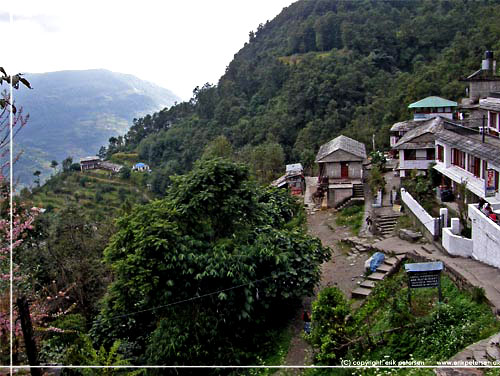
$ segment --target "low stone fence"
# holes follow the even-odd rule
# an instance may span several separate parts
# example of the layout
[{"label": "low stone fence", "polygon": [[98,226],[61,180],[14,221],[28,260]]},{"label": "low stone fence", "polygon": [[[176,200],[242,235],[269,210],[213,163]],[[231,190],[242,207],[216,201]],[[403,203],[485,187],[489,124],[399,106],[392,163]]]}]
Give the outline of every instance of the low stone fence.
[{"label": "low stone fence", "polygon": [[464,258],[472,257],[473,251],[473,240],[460,236],[460,224],[458,218],[451,218],[451,227],[447,227],[443,228],[442,237],[442,245],[445,250],[450,254],[455,256],[466,257]]},{"label": "low stone fence", "polygon": [[479,210],[475,204],[468,205],[468,214],[472,224],[472,238],[473,244],[472,257],[475,259],[498,268],[500,268],[500,226],[487,217]]},{"label": "low stone fence", "polygon": [[439,218],[435,218],[428,214],[422,206],[413,198],[411,194],[407,192],[404,188],[401,188],[401,199],[404,204],[421,223],[424,227],[432,236],[435,240],[439,235]]}]

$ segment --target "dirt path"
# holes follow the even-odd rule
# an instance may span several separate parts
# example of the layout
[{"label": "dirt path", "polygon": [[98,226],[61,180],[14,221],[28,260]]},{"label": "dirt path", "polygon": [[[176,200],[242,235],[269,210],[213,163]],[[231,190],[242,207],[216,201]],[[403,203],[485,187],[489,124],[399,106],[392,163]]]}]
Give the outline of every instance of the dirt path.
[{"label": "dirt path", "polygon": [[[308,215],[308,228],[310,234],[319,238],[324,246],[330,247],[333,251],[331,259],[321,266],[322,274],[320,285],[317,292],[321,289],[328,286],[335,286],[339,288],[350,298],[352,291],[358,286],[357,282],[361,280],[360,276],[364,273],[364,262],[370,255],[352,256],[349,255],[348,250],[343,250],[337,243],[341,239],[353,236],[349,229],[343,226],[337,227],[335,224],[333,211],[329,210],[327,211],[316,211]],[[303,325],[301,318],[301,312],[297,312],[297,315],[292,324],[293,336],[290,348],[284,363],[284,365],[295,366],[307,365],[312,363],[312,351],[310,347],[302,337]],[[288,369],[282,372],[278,372],[279,375],[297,375],[301,373],[303,369],[298,368],[296,369]],[[305,298],[303,304],[310,312],[311,301],[315,298]],[[328,226],[334,226],[333,229]]]}]

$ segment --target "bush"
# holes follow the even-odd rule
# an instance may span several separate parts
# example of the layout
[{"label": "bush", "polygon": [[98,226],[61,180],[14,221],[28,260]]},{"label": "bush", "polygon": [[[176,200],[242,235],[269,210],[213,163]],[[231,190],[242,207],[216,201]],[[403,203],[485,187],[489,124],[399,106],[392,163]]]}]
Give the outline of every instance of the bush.
[{"label": "bush", "polygon": [[320,351],[316,354],[315,359],[322,364],[334,365],[347,353],[348,346],[346,346],[348,340],[346,320],[351,313],[349,304],[340,290],[336,288],[324,288],[319,294],[318,299],[313,303],[312,316],[312,331],[309,340]]}]

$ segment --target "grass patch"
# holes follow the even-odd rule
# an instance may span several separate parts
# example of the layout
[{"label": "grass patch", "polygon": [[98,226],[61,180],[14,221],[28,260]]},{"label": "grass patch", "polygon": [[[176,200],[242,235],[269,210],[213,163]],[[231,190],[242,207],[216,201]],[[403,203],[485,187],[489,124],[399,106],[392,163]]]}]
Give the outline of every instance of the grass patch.
[{"label": "grass patch", "polygon": [[401,229],[414,229],[415,227],[413,223],[411,218],[407,215],[403,215],[399,217],[398,217],[395,228],[396,230],[397,231]]},{"label": "grass patch", "polygon": [[361,227],[363,218],[364,210],[364,206],[360,205],[354,205],[340,211],[337,215],[335,221],[337,225],[344,226],[348,226],[352,232],[356,235],[358,234]]}]

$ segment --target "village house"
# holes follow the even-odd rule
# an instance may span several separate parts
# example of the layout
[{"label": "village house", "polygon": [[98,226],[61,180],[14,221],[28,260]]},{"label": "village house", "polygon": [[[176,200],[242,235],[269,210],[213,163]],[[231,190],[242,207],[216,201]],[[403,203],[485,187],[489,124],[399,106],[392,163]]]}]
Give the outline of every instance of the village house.
[{"label": "village house", "polygon": [[100,164],[100,168],[102,169],[111,171],[115,173],[117,173],[124,167],[121,165],[104,161],[103,160]]},{"label": "village house", "polygon": [[427,121],[437,116],[445,118],[452,119],[455,117],[455,110],[457,106],[457,102],[452,101],[436,96],[431,96],[410,104],[408,107],[413,110],[413,118],[414,119],[395,123],[390,130],[390,140],[391,154],[394,159],[399,158],[398,148],[394,147],[406,133],[418,127],[423,125],[422,122]]},{"label": "village house", "polygon": [[393,146],[393,150],[397,151],[399,159],[398,164],[396,168],[399,172],[399,176],[403,178],[410,175],[411,170],[417,170],[420,174],[425,174],[431,164],[435,162],[435,134],[442,126],[445,119],[441,116],[437,116],[428,120],[418,121],[419,125],[405,133]]},{"label": "village house", "polygon": [[80,162],[81,170],[82,171],[100,168],[99,167],[101,162],[101,159],[97,156],[90,156],[88,157],[80,158]]},{"label": "village house", "polygon": [[451,186],[455,191],[456,185],[466,181],[466,187],[474,196],[473,202],[477,202],[480,197],[491,203],[500,203],[499,185],[500,163],[500,139],[471,128],[449,121],[445,121],[442,128],[436,135],[436,164],[434,168],[443,175],[443,185]]},{"label": "village house", "polygon": [[319,164],[319,181],[327,190],[327,205],[334,208],[354,195],[356,191],[362,190],[363,168],[363,163],[367,159],[365,145],[362,143],[342,135],[321,146],[317,155],[315,162]]},{"label": "village house", "polygon": [[485,131],[490,135],[498,138],[500,134],[500,91],[490,93],[488,97],[479,100],[479,108],[484,114],[485,119],[484,123]]},{"label": "village house", "polygon": [[455,110],[458,104],[456,102],[436,96],[430,96],[418,101],[410,104],[408,108],[412,109],[414,114],[414,121],[427,120],[437,116],[439,116],[450,119],[453,119],[454,117]]},{"label": "village house", "polygon": [[296,195],[300,195],[304,193],[305,189],[305,181],[304,176],[303,167],[301,163],[295,163],[286,165],[285,170],[285,174],[271,183],[271,186],[282,188],[290,188],[291,194]]},{"label": "village house", "polygon": [[496,71],[496,63],[492,51],[485,51],[485,59],[482,60],[481,68],[467,77],[460,79],[461,82],[467,82],[469,85],[467,89],[467,97],[462,100],[459,109],[459,119],[464,121],[464,125],[475,127],[487,126],[483,122],[483,117],[487,115],[490,100],[487,99],[493,93],[500,92],[500,77]]},{"label": "village house", "polygon": [[121,165],[103,161],[97,156],[91,156],[85,157],[80,159],[81,172],[82,171],[97,169],[101,169],[108,170],[114,172],[119,172],[123,166]]},{"label": "village house", "polygon": [[147,164],[140,162],[134,165],[132,169],[134,171],[144,172],[148,172],[150,171],[150,167]]}]

